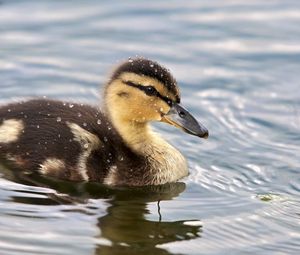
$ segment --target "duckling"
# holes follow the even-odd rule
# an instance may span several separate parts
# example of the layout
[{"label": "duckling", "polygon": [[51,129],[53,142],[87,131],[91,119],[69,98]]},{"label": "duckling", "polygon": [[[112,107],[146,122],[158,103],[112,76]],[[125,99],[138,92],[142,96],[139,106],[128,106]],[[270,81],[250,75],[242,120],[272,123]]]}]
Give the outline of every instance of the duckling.
[{"label": "duckling", "polygon": [[150,129],[149,123],[153,121],[159,121],[167,123],[181,129],[189,134],[204,138],[208,137],[208,131],[203,125],[198,123],[188,111],[180,105],[180,93],[175,79],[167,69],[156,62],[145,58],[136,57],[122,63],[113,72],[104,89],[103,107],[94,107],[82,104],[43,99],[33,99],[25,102],[11,103],[0,108],[0,156],[14,163],[18,168],[38,172],[43,175],[74,181],[89,181],[112,185],[140,186],[145,185],[158,185],[176,181],[188,175],[188,168],[186,159],[179,151]]}]

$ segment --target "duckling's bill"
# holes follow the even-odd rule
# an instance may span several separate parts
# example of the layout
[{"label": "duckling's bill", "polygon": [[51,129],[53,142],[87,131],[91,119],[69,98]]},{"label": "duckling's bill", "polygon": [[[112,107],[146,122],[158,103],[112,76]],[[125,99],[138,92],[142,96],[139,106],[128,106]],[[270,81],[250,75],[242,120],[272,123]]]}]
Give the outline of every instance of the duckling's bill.
[{"label": "duckling's bill", "polygon": [[174,102],[169,112],[163,116],[161,121],[172,125],[183,130],[185,132],[189,134],[197,136],[203,138],[208,138],[209,133],[206,127],[200,123],[183,107],[179,104],[175,103]]}]

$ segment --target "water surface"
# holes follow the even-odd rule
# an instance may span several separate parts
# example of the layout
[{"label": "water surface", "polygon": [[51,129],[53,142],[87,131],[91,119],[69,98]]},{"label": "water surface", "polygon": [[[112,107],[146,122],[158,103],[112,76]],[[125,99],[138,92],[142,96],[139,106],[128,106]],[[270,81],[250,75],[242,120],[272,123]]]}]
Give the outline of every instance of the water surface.
[{"label": "water surface", "polygon": [[4,164],[0,166],[0,254],[162,254],[300,254],[300,242],[300,157],[300,2],[295,0],[245,1],[240,0],[220,1],[124,1],[120,2],[104,1],[37,1],[3,0],[0,5],[0,104],[38,96],[96,104],[101,100],[99,93],[113,65],[129,56],[142,55],[156,60],[170,68],[180,84],[183,104],[210,130],[210,138],[204,141],[185,134],[168,126],[159,124],[154,127],[164,137],[182,151],[189,161],[191,174],[180,183],[154,187],[112,190],[97,184],[75,184],[50,180],[28,175],[14,176],[14,172]]}]

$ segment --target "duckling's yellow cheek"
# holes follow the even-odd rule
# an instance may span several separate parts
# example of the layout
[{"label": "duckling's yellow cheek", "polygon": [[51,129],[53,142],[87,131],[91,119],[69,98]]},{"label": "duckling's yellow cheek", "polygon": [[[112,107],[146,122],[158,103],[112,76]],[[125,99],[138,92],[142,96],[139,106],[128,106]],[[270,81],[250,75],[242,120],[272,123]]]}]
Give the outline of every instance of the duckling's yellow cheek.
[{"label": "duckling's yellow cheek", "polygon": [[154,105],[150,105],[150,106],[145,112],[145,116],[147,116],[147,120],[152,121],[160,121],[163,115],[165,115],[168,111],[167,107],[164,106],[160,104],[152,104]]},{"label": "duckling's yellow cheek", "polygon": [[151,107],[152,111],[156,111],[155,112],[160,114],[161,115],[167,114],[169,112],[170,108],[167,104],[161,101],[159,101],[151,105]]},{"label": "duckling's yellow cheek", "polygon": [[151,109],[148,113],[148,120],[151,121],[155,121],[155,120],[159,121],[161,118],[161,114],[157,109],[153,110],[155,109]]}]

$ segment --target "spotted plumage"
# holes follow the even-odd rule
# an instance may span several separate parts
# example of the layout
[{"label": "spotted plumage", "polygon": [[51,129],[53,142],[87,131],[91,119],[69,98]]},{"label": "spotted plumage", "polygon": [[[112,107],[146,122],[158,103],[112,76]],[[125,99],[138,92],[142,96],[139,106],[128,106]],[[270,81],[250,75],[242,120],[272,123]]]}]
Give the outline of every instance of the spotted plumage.
[{"label": "spotted plumage", "polygon": [[0,107],[0,156],[12,162],[21,170],[37,171],[41,174],[74,181],[91,181],[103,183],[110,185],[141,185],[162,184],[168,182],[174,182],[188,174],[186,161],[182,154],[176,149],[150,130],[148,123],[152,121],[163,121],[181,128],[188,133],[204,137],[208,134],[207,130],[198,124],[188,112],[178,104],[180,100],[180,96],[176,81],[167,69],[153,61],[141,58],[135,58],[121,64],[112,75],[105,88],[104,100],[102,108],[75,103],[67,103],[59,101],[42,99],[36,99],[25,102],[13,103]]}]

